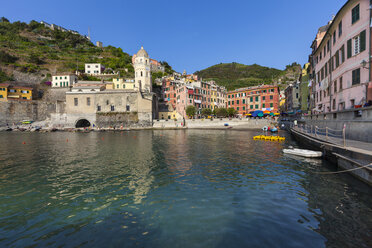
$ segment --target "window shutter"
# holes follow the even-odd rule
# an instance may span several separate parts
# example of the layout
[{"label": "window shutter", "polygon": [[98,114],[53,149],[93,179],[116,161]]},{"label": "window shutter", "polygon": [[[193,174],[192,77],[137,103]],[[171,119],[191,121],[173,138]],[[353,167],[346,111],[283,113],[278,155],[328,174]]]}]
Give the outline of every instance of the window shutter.
[{"label": "window shutter", "polygon": [[347,42],[347,58],[350,58],[352,54],[352,42],[350,38]]},{"label": "window shutter", "polygon": [[365,30],[361,32],[360,35],[360,52],[364,51],[365,49],[366,51],[366,32]]}]

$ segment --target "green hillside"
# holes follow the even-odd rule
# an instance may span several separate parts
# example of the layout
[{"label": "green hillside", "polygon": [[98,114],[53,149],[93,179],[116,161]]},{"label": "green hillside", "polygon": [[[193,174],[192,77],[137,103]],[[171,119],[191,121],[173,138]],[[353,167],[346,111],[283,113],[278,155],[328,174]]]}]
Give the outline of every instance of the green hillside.
[{"label": "green hillside", "polygon": [[[47,28],[35,21],[31,21],[29,24],[17,21],[12,23],[3,17],[0,21],[0,67],[4,69],[17,70],[24,72],[34,73],[47,71],[47,73],[69,72],[73,72],[77,70],[84,71],[84,63],[89,62],[98,62],[103,63],[106,67],[116,71],[120,71],[123,76],[133,74],[133,68],[131,64],[131,56],[123,52],[121,48],[117,48],[110,46],[103,48],[96,47],[87,39],[80,35]],[[127,68],[128,72],[124,69]]]},{"label": "green hillside", "polygon": [[233,62],[234,63],[223,63],[215,65],[200,71],[194,72],[200,77],[204,80],[212,80],[216,81],[219,85],[223,85],[229,90],[235,89],[237,88],[253,86],[265,83],[272,83],[274,79],[278,78],[280,76],[285,72],[274,68],[264,67],[256,64],[250,65],[246,65]]},{"label": "green hillside", "polygon": [[[109,46],[103,48],[99,48],[86,38],[80,35],[69,32],[64,32],[57,30],[52,30],[35,21],[27,23],[17,21],[12,23],[3,17],[0,20],[0,82],[11,79],[12,77],[11,72],[18,71],[28,73],[38,73],[44,75],[48,75],[45,80],[49,80],[51,74],[62,72],[74,72],[78,69],[79,71],[84,72],[84,63],[101,63],[105,65],[106,72],[115,71],[119,71],[121,76],[130,77],[134,77],[134,70],[131,61],[132,57],[120,48]],[[167,66],[167,72],[171,73],[173,70],[164,60],[163,64]],[[95,79],[93,78],[84,78],[87,79]]]}]

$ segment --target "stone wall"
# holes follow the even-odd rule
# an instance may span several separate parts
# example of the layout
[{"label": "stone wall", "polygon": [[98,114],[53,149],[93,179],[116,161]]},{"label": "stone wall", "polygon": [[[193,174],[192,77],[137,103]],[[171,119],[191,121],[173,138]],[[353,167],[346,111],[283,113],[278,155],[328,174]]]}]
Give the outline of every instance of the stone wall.
[{"label": "stone wall", "polygon": [[8,123],[10,125],[14,123],[16,124],[24,120],[43,121],[50,117],[51,113],[55,113],[56,109],[56,104],[39,101],[10,101],[6,102],[0,102],[0,126],[4,126]]},{"label": "stone wall", "polygon": [[327,127],[336,130],[338,130],[337,134],[341,134],[341,131],[345,124],[345,133],[347,139],[356,140],[366,142],[372,142],[372,107],[352,109],[324,114],[313,115],[304,117],[304,120],[298,122],[305,124],[309,126],[316,126],[320,128],[324,128]]},{"label": "stone wall", "polygon": [[138,113],[134,112],[122,113],[117,113],[113,112],[111,113],[100,113],[96,114],[96,125],[99,127],[114,127],[118,128],[122,126],[125,128],[126,127],[140,126],[143,124],[139,122]]},{"label": "stone wall", "polygon": [[[221,119],[196,119],[186,120],[186,124],[185,127],[190,128],[226,128],[225,124],[228,124],[229,127],[241,128],[246,129],[261,129],[265,126],[273,126],[275,123],[275,121],[268,119],[252,119],[248,118],[244,119],[232,119],[225,118]],[[183,121],[167,120],[155,120],[153,127],[156,128],[179,128],[183,127]]]}]

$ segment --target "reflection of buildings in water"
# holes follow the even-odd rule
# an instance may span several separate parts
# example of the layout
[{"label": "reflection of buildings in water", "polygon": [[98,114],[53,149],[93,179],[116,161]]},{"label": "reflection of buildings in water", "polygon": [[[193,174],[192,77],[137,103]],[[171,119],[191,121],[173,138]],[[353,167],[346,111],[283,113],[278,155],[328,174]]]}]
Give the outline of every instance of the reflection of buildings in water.
[{"label": "reflection of buildings in water", "polygon": [[[133,191],[134,204],[140,204],[144,198],[146,198],[147,193],[151,190],[152,184],[155,178],[151,173],[152,169],[156,166],[156,162],[154,153],[153,148],[153,138],[151,132],[135,132],[126,134],[124,141],[128,145],[125,147],[126,151],[125,156],[127,160],[129,157],[129,165],[126,166],[126,171],[123,171],[122,174],[129,174],[127,177],[128,184],[128,188]],[[122,148],[117,151],[119,153],[123,153],[124,150],[122,146],[118,146]]]},{"label": "reflection of buildings in water", "polygon": [[309,210],[318,222],[318,227],[313,229],[327,239],[325,243],[327,247],[372,247],[372,241],[370,237],[372,236],[372,220],[371,215],[372,195],[369,186],[365,185],[348,175],[334,176],[336,175],[327,175],[307,174],[305,179],[301,184],[309,193],[307,193]]},{"label": "reflection of buildings in water", "polygon": [[[96,197],[108,201],[112,201],[110,195],[129,188],[132,192],[135,204],[141,203],[151,189],[151,185],[155,177],[151,175],[151,171],[154,166],[154,154],[153,150],[152,137],[150,132],[127,132],[122,134],[114,133],[86,134],[74,134],[76,137],[69,137],[68,145],[72,147],[68,156],[61,156],[56,160],[56,164],[46,177],[53,189],[51,192],[55,192],[53,198],[58,199],[73,193],[76,196],[82,196],[86,194],[95,193]],[[128,194],[124,194],[118,198],[128,197]],[[52,149],[58,150],[58,146]]]},{"label": "reflection of buildings in water", "polygon": [[166,144],[169,146],[166,149],[166,153],[164,153],[164,161],[168,166],[168,170],[177,178],[185,176],[192,166],[192,163],[189,158],[188,146],[188,133],[184,129],[179,131],[168,131],[165,137],[167,140]]}]

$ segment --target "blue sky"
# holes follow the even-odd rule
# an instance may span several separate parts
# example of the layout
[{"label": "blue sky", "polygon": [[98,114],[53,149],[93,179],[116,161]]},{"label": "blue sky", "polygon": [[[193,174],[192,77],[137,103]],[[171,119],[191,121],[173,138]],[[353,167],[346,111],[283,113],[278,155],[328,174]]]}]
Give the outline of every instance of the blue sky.
[{"label": "blue sky", "polygon": [[194,72],[219,63],[236,62],[246,64],[251,64],[255,63],[266,66],[284,69],[286,65],[295,61],[303,64],[307,62],[310,46],[319,27],[326,24],[337,11],[342,7],[346,0],[269,0],[262,1],[244,0],[215,0],[211,1],[197,0],[180,1],[176,0],[108,0],[104,1],[68,0],[61,1],[49,0],[14,0],[1,2],[0,16],[6,16],[11,22],[19,20],[26,22],[33,20],[52,23],[87,34],[90,27],[93,42],[99,40],[106,45],[121,47],[124,51],[132,55],[143,45],[151,57],[160,60],[165,60],[181,73],[185,68],[188,73]]}]

